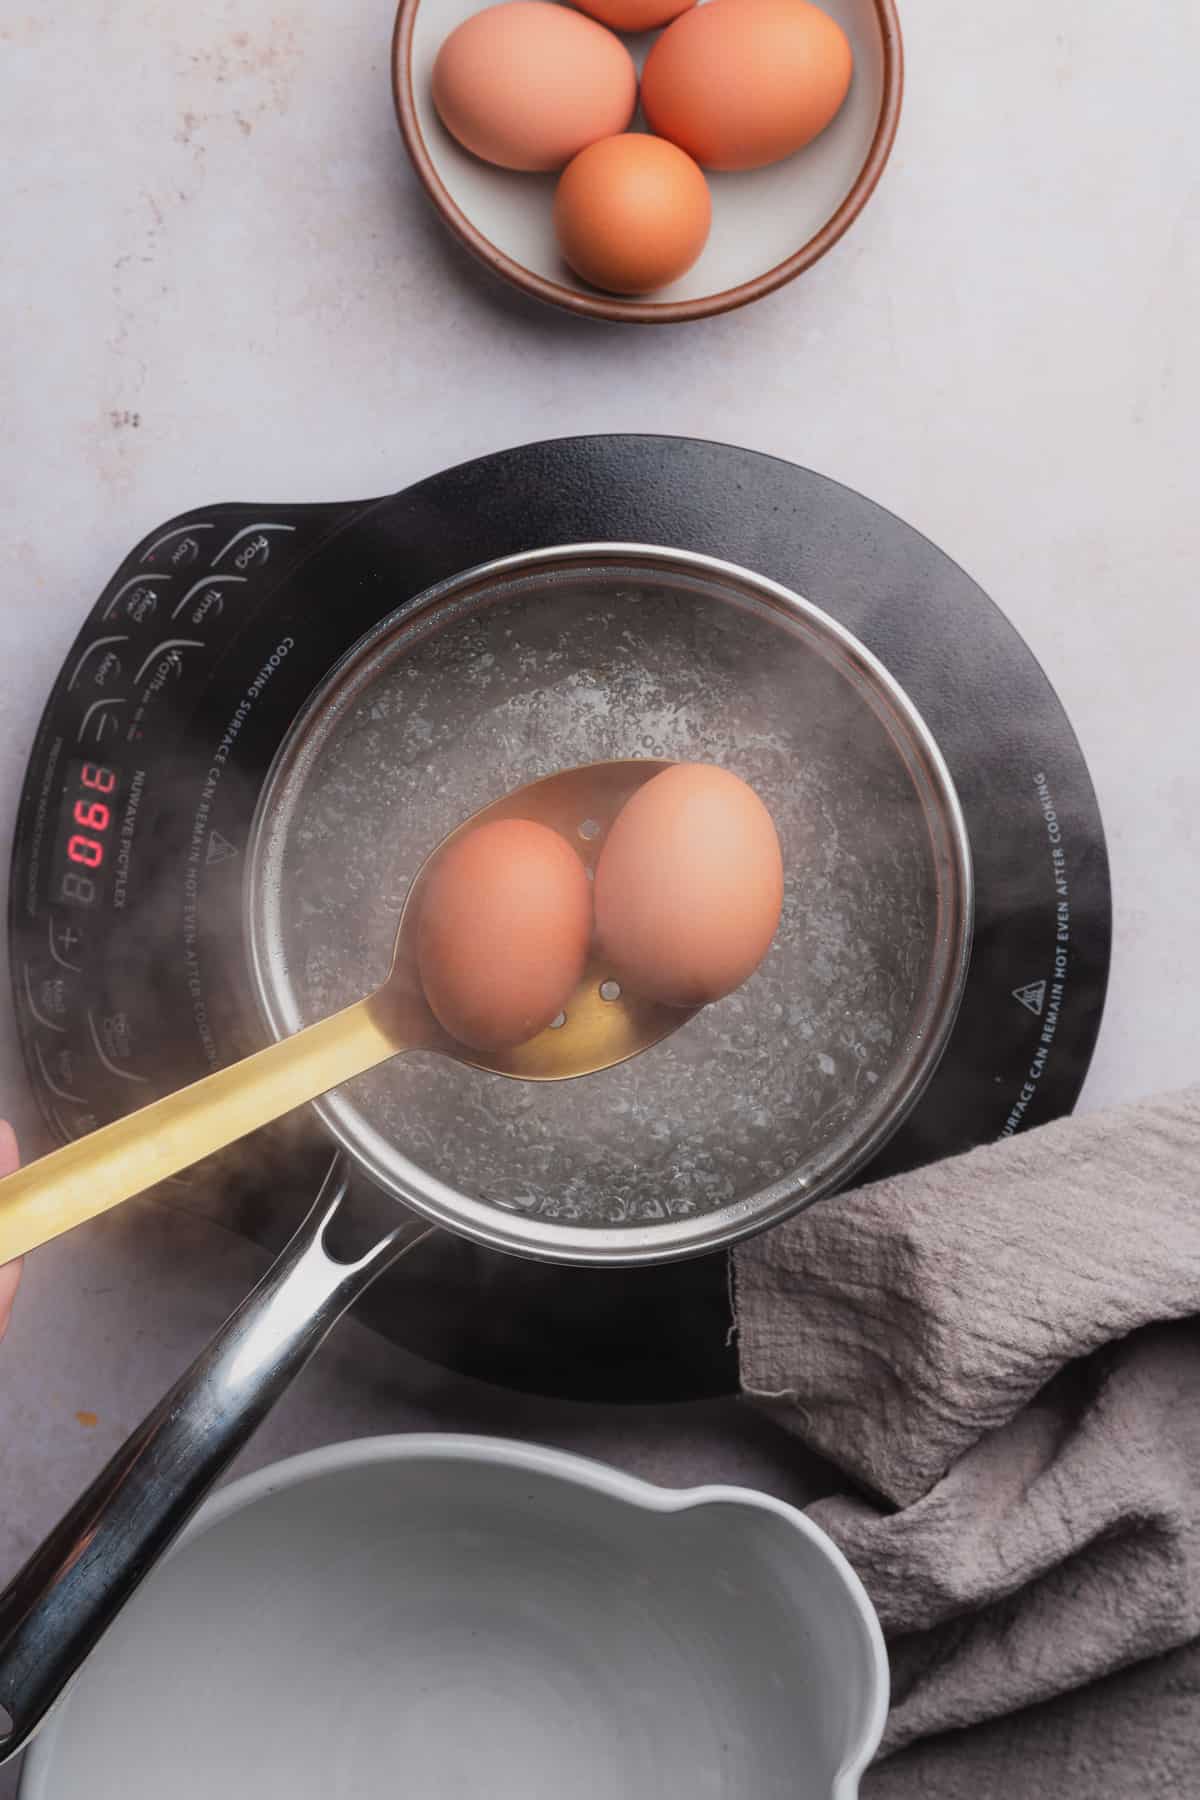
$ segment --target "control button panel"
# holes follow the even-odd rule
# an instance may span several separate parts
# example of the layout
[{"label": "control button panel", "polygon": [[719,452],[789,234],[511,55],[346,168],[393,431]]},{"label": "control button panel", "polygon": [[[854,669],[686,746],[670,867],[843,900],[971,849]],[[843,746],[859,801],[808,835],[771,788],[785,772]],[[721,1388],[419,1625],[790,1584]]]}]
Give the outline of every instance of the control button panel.
[{"label": "control button panel", "polygon": [[33,1020],[46,1033],[66,1033],[71,1018],[75,984],[71,973],[49,963],[40,966],[27,960],[23,966],[23,981],[26,999]]},{"label": "control button panel", "polygon": [[104,621],[125,620],[136,627],[152,619],[158,610],[163,596],[160,589],[172,578],[166,574],[142,575],[138,574],[121,583],[106,605],[101,616]]},{"label": "control button panel", "polygon": [[47,921],[49,945],[52,960],[69,973],[76,974],[81,972],[83,955],[86,947],[86,934],[80,921],[76,918],[51,912]]},{"label": "control button panel", "polygon": [[68,692],[80,686],[103,687],[114,682],[121,672],[123,664],[117,648],[128,643],[127,634],[109,634],[95,637],[77,654],[67,682]]},{"label": "control button panel", "polygon": [[[155,772],[174,748],[228,642],[258,611],[297,558],[328,531],[332,509],[297,509],[298,523],[242,504],[191,516],[149,535],[115,571],[67,659],[41,738],[40,804],[39,855],[22,877],[31,900],[13,968],[29,1069],[47,1118],[63,1140],[73,1140],[153,1098],[163,1082],[177,1079],[155,1046],[162,1021],[160,1003],[147,989],[144,959],[128,953],[144,871],[156,879],[163,848]],[[213,826],[202,837],[203,862],[238,868],[238,846]],[[191,1057],[190,1032],[178,1046],[182,1058]]]},{"label": "control button panel", "polygon": [[220,575],[208,574],[189,586],[171,612],[171,620],[178,621],[184,616],[185,622],[196,628],[207,622],[214,622],[224,609],[226,600],[225,588],[246,583],[245,575]]},{"label": "control button panel", "polygon": [[211,540],[206,539],[205,534],[215,531],[216,527],[212,520],[197,520],[170,529],[154,539],[141,554],[139,561],[145,565],[176,570],[184,570],[203,559],[206,543],[211,546]]},{"label": "control button panel", "polygon": [[52,1102],[47,1109],[60,1137],[65,1141],[70,1142],[88,1135],[105,1122],[92,1107],[69,1107],[64,1104]]},{"label": "control button panel", "polygon": [[211,562],[214,570],[224,565],[244,574],[267,563],[278,540],[295,531],[295,526],[277,521],[257,521],[238,530],[226,541]]},{"label": "control button panel", "polygon": [[148,717],[161,702],[175,713],[185,691],[199,684],[214,652],[256,602],[259,580],[278,578],[280,565],[303,537],[296,525],[277,517],[255,517],[248,507],[236,507],[209,517],[198,516],[153,535],[116,573],[96,614],[99,630],[76,646],[66,686],[81,702],[75,733],[79,747],[102,748],[111,761],[124,745],[136,746],[146,737]]},{"label": "control button panel", "polygon": [[89,705],[80,722],[76,740],[78,745],[99,746],[108,734],[120,731],[121,720],[120,709],[127,705],[127,697],[116,695],[101,697]]},{"label": "control button panel", "polygon": [[138,1069],[134,1057],[133,1028],[127,1011],[119,1008],[111,1011],[87,1009],[87,1020],[91,1041],[100,1064],[112,1076],[125,1082],[143,1086],[149,1085],[149,1078]]}]

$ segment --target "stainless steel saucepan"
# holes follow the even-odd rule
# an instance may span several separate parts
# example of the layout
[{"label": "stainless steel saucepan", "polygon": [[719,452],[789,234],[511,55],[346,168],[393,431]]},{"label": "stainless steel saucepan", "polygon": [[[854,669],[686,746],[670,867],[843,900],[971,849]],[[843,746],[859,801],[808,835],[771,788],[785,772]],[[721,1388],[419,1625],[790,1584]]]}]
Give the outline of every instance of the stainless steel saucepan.
[{"label": "stainless steel saucepan", "polygon": [[[268,1030],[279,1038],[353,1000],[385,974],[408,884],[427,853],[459,820],[498,796],[564,766],[632,757],[721,762],[749,780],[773,811],[788,883],[782,925],[768,959],[745,987],[639,1058],[580,1080],[543,1086],[507,1081],[428,1052],[380,1067],[314,1104],[338,1149],[313,1209],[268,1274],[0,1596],[0,1756],[17,1752],[138,1584],[344,1310],[382,1270],[439,1226],[497,1250],[562,1263],[619,1267],[699,1255],[769,1227],[848,1181],[897,1129],[937,1065],[955,1016],[968,963],[972,908],[971,852],[953,783],[927,727],[884,667],[841,626],[785,588],[714,559],[646,546],[594,544],[533,552],[464,573],[384,620],[333,671],[293,726],[263,790],[247,858],[246,927],[250,972]],[[346,1255],[349,1171],[366,1176],[378,1205]]]}]

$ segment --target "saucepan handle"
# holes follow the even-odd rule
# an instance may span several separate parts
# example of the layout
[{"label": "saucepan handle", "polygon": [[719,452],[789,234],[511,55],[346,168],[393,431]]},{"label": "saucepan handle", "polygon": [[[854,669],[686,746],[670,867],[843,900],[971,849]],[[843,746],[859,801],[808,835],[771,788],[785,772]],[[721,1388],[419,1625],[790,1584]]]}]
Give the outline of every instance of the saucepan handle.
[{"label": "saucepan handle", "polygon": [[339,1157],[329,1170],[313,1209],[267,1274],[51,1533],[0,1597],[0,1762],[20,1751],[109,1625],[348,1306],[384,1268],[429,1233],[429,1225],[409,1217],[354,1263],[337,1262],[324,1250],[324,1234],[344,1198],[348,1177]]}]

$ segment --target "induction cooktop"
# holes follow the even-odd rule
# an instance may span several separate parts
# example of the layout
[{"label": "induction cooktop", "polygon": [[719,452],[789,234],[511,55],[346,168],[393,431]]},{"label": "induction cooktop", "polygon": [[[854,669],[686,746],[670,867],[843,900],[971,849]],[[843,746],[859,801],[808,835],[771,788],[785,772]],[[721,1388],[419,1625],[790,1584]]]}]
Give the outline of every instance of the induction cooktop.
[{"label": "induction cooktop", "polygon": [[[266,772],[292,720],[326,671],[377,621],[457,571],[532,547],[597,540],[666,544],[739,562],[800,592],[856,633],[903,684],[935,733],[957,785],[970,832],[977,882],[975,942],[964,1001],[947,1054],[921,1102],[865,1177],[889,1174],[1031,1127],[1072,1109],[1099,1031],[1112,937],[1104,834],[1086,764],[1061,704],[1028,647],[978,585],[920,534],[860,495],[810,471],[749,451],[697,440],[635,436],[559,439],[485,457],[378,500],[311,505],[229,502],[191,507],[143,535],[92,605],[47,703],[24,783],[11,871],[10,930],[14,996],[27,1067],[50,1132],[64,1142],[260,1044],[236,931],[248,829]],[[559,1269],[524,1263],[439,1235],[404,1260],[361,1303],[370,1323],[424,1356],[497,1383],[584,1398],[662,1399],[728,1392],[737,1382],[724,1257],[637,1271]],[[162,1204],[205,1213],[275,1249],[288,1236],[329,1161],[315,1122],[252,1163],[208,1163],[157,1192]]]}]

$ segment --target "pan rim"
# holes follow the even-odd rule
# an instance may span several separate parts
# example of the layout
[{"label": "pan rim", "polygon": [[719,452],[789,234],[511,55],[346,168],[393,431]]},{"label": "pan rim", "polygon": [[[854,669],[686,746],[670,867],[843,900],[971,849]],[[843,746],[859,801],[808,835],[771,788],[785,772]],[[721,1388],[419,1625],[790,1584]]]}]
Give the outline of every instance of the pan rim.
[{"label": "pan rim", "polygon": [[[920,771],[941,815],[942,846],[933,853],[946,869],[931,950],[928,994],[910,1063],[890,1107],[813,1178],[798,1170],[712,1212],[650,1223],[580,1226],[512,1212],[462,1193],[412,1162],[360,1118],[336,1091],[311,1104],[324,1129],[371,1182],[412,1211],[486,1248],[564,1265],[624,1267],[670,1262],[719,1250],[778,1223],[847,1183],[877,1154],[909,1115],[939,1065],[961,1003],[970,956],[974,901],[972,858],[965,819],[952,776],[932,733],[902,686],[879,659],[840,622],[784,585],[740,565],[701,553],[645,543],[606,541],[544,546],[479,563],[434,585],[380,619],[328,672],[292,723],[272,762],[258,800],[247,846],[243,929],[252,989],[265,1030],[276,1039],[298,1029],[302,1019],[269,945],[275,899],[268,869],[290,815],[277,802],[297,785],[325,739],[314,735],[318,721],[334,722],[402,635],[407,650],[425,634],[421,627],[443,629],[479,606],[481,594],[531,576],[580,576],[590,569],[688,578],[720,586],[758,611],[764,607],[803,629],[818,649],[833,650],[892,735],[902,726],[912,752],[909,773]],[[924,804],[931,835],[936,815]]]}]

